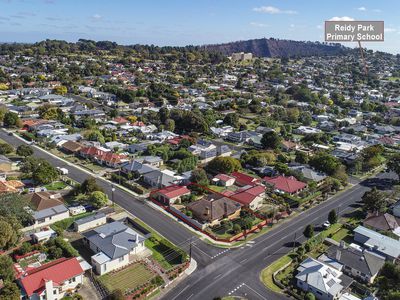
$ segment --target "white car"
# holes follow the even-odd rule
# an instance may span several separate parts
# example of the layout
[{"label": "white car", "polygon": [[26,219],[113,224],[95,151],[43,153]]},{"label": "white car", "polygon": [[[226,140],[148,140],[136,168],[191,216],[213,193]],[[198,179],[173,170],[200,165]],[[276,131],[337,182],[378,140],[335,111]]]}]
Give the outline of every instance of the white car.
[{"label": "white car", "polygon": [[329,221],[325,221],[327,222],[324,222],[322,226],[325,228],[329,228],[331,225]]}]

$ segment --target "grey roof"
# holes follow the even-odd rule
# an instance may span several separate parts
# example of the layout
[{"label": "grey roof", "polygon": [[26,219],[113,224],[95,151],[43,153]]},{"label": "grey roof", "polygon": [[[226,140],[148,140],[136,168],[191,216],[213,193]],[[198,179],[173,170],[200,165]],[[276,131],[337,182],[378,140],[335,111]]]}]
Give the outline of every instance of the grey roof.
[{"label": "grey roof", "polygon": [[158,168],[148,165],[136,160],[134,160],[122,166],[123,171],[128,172],[135,172],[141,175],[157,170],[158,170]]},{"label": "grey roof", "polygon": [[144,175],[143,177],[154,182],[155,180],[158,184],[158,186],[165,186],[173,184],[177,179],[173,176],[171,176],[162,172],[159,170],[155,170],[151,172]]},{"label": "grey roof", "polygon": [[327,175],[321,172],[316,171],[306,166],[300,165],[301,166],[296,166],[288,167],[291,169],[300,172],[306,179],[311,180],[318,182],[322,181],[323,180],[327,177]]},{"label": "grey roof", "polygon": [[60,214],[68,211],[68,209],[62,204],[60,205],[49,208],[44,209],[39,211],[34,212],[33,216],[35,220],[39,220],[44,218]]},{"label": "grey roof", "polygon": [[83,234],[87,239],[99,249],[99,252],[102,252],[106,255],[112,259],[118,258],[130,253],[133,249],[137,247],[139,243],[146,239],[141,235],[127,226],[120,222],[114,222],[103,225]]},{"label": "grey roof", "polygon": [[379,233],[362,226],[358,226],[354,231],[354,233],[364,236],[366,239],[364,245],[373,249],[378,252],[382,253],[391,257],[396,258],[400,256],[400,241],[394,239],[383,235]]},{"label": "grey roof", "polygon": [[296,275],[296,279],[300,280],[317,289],[326,294],[336,296],[345,288],[341,284],[341,280],[340,278],[342,274],[341,272],[323,263],[312,258],[308,258],[301,263],[298,269],[296,269],[300,272]]},{"label": "grey roof", "polygon": [[[364,274],[372,276],[376,275],[385,263],[385,258],[377,254],[367,250],[362,251],[352,248],[343,248],[339,246],[332,246],[326,251],[326,255],[330,258],[337,261],[342,264],[351,268],[359,271]],[[341,256],[337,257],[337,251],[340,251],[340,255]]]},{"label": "grey roof", "polygon": [[0,163],[12,163],[12,161],[10,159],[3,155],[0,155]]},{"label": "grey roof", "polygon": [[84,218],[79,219],[74,222],[75,224],[80,225],[91,222],[92,221],[100,219],[105,217],[107,216],[103,213],[99,213],[95,214],[88,216]]}]

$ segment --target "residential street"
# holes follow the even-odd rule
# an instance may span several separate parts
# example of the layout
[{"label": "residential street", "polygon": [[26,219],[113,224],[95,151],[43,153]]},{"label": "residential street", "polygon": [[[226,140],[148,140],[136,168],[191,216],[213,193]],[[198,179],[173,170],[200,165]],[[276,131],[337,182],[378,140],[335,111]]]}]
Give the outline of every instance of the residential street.
[{"label": "residential street", "polygon": [[[141,200],[137,199],[123,190],[116,188],[114,195],[115,202],[142,220],[174,243],[188,251],[191,238],[193,242],[192,253],[194,258],[198,263],[198,269],[163,298],[166,299],[212,299],[217,296],[234,295],[243,296],[249,299],[284,299],[284,296],[277,295],[265,289],[259,278],[260,272],[266,266],[290,251],[295,237],[297,242],[302,242],[304,238],[302,234],[305,226],[309,224],[321,225],[325,221],[330,210],[337,209],[340,214],[350,210],[370,187],[372,183],[385,189],[390,181],[382,179],[395,177],[393,173],[381,173],[374,180],[369,179],[358,184],[316,207],[315,207],[287,222],[279,225],[266,234],[251,241],[239,248],[226,251],[208,244],[202,241],[190,231],[162,213],[153,209]],[[82,183],[89,175],[79,168],[67,164],[62,161],[35,147],[35,156],[43,158],[55,166],[67,168],[72,179]],[[22,144],[21,140],[1,130],[0,138],[15,146]],[[97,179],[98,182],[111,198],[111,186],[101,179]]]}]

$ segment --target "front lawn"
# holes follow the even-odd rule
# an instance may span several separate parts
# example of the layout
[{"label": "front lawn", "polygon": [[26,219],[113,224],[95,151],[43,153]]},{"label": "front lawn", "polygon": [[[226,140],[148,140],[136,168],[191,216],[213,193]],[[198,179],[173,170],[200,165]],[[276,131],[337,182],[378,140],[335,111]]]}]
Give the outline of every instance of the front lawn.
[{"label": "front lawn", "polygon": [[119,271],[110,273],[103,275],[98,278],[101,283],[106,287],[109,292],[111,292],[118,289],[124,292],[132,290],[139,286],[144,284],[156,276],[153,272],[148,269],[144,264],[140,263],[135,263]]},{"label": "front lawn", "polygon": [[151,233],[151,237],[145,240],[145,246],[152,251],[152,256],[166,271],[178,265],[184,263],[188,259],[188,255],[182,250],[160,235],[150,227],[139,219],[137,217],[134,221],[146,229]]},{"label": "front lawn", "polygon": [[266,287],[274,292],[279,293],[283,293],[283,290],[273,282],[273,274],[281,268],[287,264],[292,261],[292,259],[289,255],[285,255],[268,266],[262,271],[260,276],[262,281]]},{"label": "front lawn", "polygon": [[67,183],[66,185],[65,183],[61,181],[58,181],[51,183],[44,186],[47,190],[53,191],[57,190],[61,190],[67,187]]}]

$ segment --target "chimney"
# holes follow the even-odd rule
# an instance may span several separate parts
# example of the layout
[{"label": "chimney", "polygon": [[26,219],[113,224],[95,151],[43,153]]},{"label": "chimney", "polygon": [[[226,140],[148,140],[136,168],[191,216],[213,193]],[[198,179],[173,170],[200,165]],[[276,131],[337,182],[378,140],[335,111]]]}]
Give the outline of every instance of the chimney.
[{"label": "chimney", "polygon": [[209,216],[210,214],[210,209],[211,208],[207,207],[205,209],[205,216]]},{"label": "chimney", "polygon": [[341,257],[341,250],[339,247],[336,251],[336,260],[339,261],[340,261]]},{"label": "chimney", "polygon": [[48,300],[52,300],[54,299],[53,288],[54,290],[53,282],[52,280],[48,280],[45,282],[46,298]]},{"label": "chimney", "polygon": [[228,217],[228,207],[226,202],[223,203],[224,207],[224,216],[227,217]]}]

